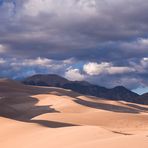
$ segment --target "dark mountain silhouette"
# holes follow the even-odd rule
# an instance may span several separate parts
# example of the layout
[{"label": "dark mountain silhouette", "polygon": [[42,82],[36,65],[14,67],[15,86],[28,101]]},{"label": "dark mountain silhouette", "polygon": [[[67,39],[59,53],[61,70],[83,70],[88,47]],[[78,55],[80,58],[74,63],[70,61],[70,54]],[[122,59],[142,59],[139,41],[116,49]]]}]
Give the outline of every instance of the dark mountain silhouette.
[{"label": "dark mountain silhouette", "polygon": [[45,74],[39,74],[27,78],[22,81],[25,84],[30,85],[43,86],[58,87],[72,90],[79,93],[86,95],[89,95],[104,98],[114,100],[121,100],[129,102],[133,102],[143,104],[148,104],[148,102],[145,96],[147,96],[147,94],[141,96],[133,92],[122,86],[118,86],[114,88],[110,89],[96,85],[90,84],[89,82],[83,81],[70,81],[60,76],[53,74],[43,75]]},{"label": "dark mountain silhouette", "polygon": [[33,85],[42,86],[47,86],[60,87],[67,83],[68,83],[70,82],[66,79],[57,75],[53,74],[46,75],[38,74],[39,75],[35,75],[27,78],[22,82],[25,84]]},{"label": "dark mountain silhouette", "polygon": [[140,104],[144,104],[148,105],[148,93],[144,93],[146,94],[141,95],[136,98],[135,98],[133,102],[140,103]]}]

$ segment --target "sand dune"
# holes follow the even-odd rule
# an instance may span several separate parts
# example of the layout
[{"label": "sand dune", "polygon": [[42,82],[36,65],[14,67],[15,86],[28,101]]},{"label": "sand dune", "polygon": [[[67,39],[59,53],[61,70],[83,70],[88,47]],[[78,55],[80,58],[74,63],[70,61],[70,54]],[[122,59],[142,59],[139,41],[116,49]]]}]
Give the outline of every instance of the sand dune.
[{"label": "sand dune", "polygon": [[81,147],[90,148],[99,148],[97,147],[106,148],[127,148],[132,147],[137,148],[141,147],[144,148],[148,148],[148,106],[118,101],[113,101],[87,96],[82,96],[82,95],[71,91],[58,88],[56,88],[25,86],[17,82],[6,79],[0,79],[0,125],[0,147],[5,148],[38,148],[42,147],[47,148],[51,147],[54,148],[83,148]]}]

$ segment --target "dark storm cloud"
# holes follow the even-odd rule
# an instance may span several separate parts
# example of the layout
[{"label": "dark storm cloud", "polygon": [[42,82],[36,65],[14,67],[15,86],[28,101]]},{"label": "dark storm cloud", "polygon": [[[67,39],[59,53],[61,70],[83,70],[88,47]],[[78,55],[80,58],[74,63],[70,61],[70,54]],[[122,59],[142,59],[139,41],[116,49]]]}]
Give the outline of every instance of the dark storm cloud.
[{"label": "dark storm cloud", "polygon": [[[118,41],[128,42],[135,39],[140,38],[144,38],[148,35],[146,31],[148,28],[148,17],[146,13],[148,6],[145,0],[141,1],[121,1],[117,2],[113,1],[92,1],[82,0],[77,2],[73,0],[67,4],[60,0],[61,6],[54,5],[54,3],[59,3],[56,1],[47,0],[44,2],[40,0],[35,4],[33,0],[30,0],[30,3],[26,4],[27,9],[21,5],[17,6],[17,0],[16,3],[16,10],[17,14],[13,18],[8,15],[3,23],[1,31],[4,36],[1,36],[0,41],[9,45],[11,49],[12,53],[18,53],[21,57],[21,52],[17,52],[21,49],[23,56],[26,49],[26,57],[33,50],[32,57],[33,53],[40,55],[41,50],[46,50],[45,55],[50,58],[58,58],[58,54],[57,57],[51,53],[55,50],[59,51],[62,54],[64,51],[63,58],[67,58],[65,52],[71,56],[71,54],[77,58],[79,55],[83,55],[84,58],[87,58],[93,47],[94,54],[98,56],[92,58],[96,58],[104,53],[111,52],[105,49],[109,47],[103,47],[103,49],[99,46],[103,43],[108,45],[108,42],[115,42],[118,49],[114,49],[114,46],[110,47],[112,52],[116,52],[117,55],[120,55],[120,50],[121,50],[118,46]],[[49,7],[43,6],[49,2],[54,6],[47,6]],[[10,0],[5,5],[11,4]],[[62,9],[69,9],[66,12]],[[13,8],[9,8],[11,12],[14,8]],[[85,49],[86,51],[87,54],[83,53]],[[28,9],[31,12],[27,12]],[[139,49],[138,53],[141,51]],[[34,5],[35,9],[32,5]],[[20,11],[20,7],[22,8]],[[55,9],[59,8],[59,10]]]},{"label": "dark storm cloud", "polygon": [[[119,67],[131,67],[131,63],[133,63],[141,65],[140,61],[148,55],[148,14],[147,16],[148,8],[148,4],[146,0],[94,0],[37,0],[0,0],[0,54],[2,58],[6,58],[9,64],[9,59],[18,58],[22,60],[31,59],[35,59],[38,57],[57,60],[63,60],[71,58],[75,58],[77,62],[81,61],[86,62],[95,62],[99,63],[104,62],[108,62]],[[131,76],[139,80],[144,80],[147,78],[142,74],[145,72],[137,72]],[[111,84],[116,76],[116,74],[110,78]],[[124,74],[123,78],[128,79],[128,75]],[[20,71],[29,71],[26,67]],[[35,72],[47,71],[42,69]],[[146,80],[143,84],[148,85]],[[100,79],[97,83],[102,82]],[[127,85],[129,85],[125,80]]]}]

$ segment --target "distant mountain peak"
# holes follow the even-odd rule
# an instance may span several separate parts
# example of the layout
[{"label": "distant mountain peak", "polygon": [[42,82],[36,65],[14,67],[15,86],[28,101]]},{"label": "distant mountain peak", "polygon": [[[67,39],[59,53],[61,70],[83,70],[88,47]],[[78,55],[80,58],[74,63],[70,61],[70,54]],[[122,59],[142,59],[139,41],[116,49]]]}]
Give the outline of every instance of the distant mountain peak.
[{"label": "distant mountain peak", "polygon": [[59,87],[64,84],[70,81],[68,81],[68,80],[58,75],[54,74],[37,74],[35,75],[34,75],[23,80],[23,83],[26,84],[34,85],[45,86],[54,86]]},{"label": "distant mountain peak", "polygon": [[22,82],[25,84],[31,85],[46,86],[59,87],[61,88],[70,89],[74,91],[85,95],[89,95],[98,97],[103,98],[115,100],[120,100],[132,102],[136,100],[134,99],[140,96],[139,95],[129,90],[123,86],[117,86],[113,88],[109,89],[101,86],[90,84],[89,82],[85,81],[71,81],[67,80],[67,79],[55,74],[38,74],[27,78]]}]

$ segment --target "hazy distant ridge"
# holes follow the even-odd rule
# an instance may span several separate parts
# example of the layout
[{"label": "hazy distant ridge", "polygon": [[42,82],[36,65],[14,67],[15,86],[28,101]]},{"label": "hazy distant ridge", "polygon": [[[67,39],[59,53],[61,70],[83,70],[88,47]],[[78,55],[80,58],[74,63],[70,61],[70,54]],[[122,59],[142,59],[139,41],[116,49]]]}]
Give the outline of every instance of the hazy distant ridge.
[{"label": "hazy distant ridge", "polygon": [[115,100],[120,100],[132,102],[143,104],[148,104],[147,97],[147,95],[145,98],[145,95],[141,96],[133,92],[122,86],[118,86],[114,88],[110,89],[96,85],[90,84],[89,82],[81,81],[70,81],[60,76],[53,74],[43,75],[45,74],[39,74],[27,78],[23,80],[23,83],[29,85],[46,86],[59,87],[67,89],[70,89],[77,92],[82,93],[80,94],[90,95],[103,98]]}]

